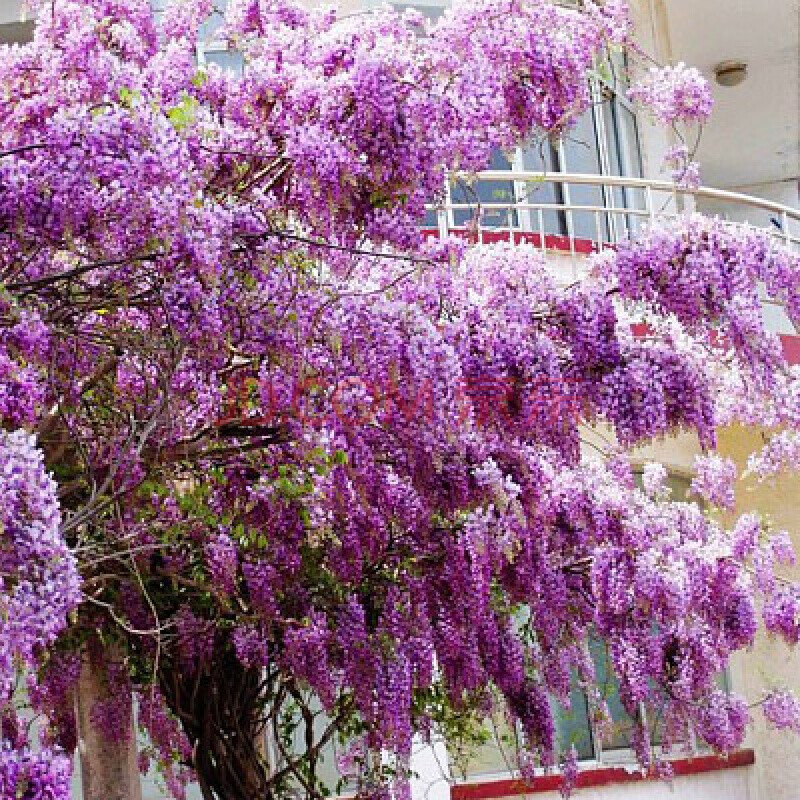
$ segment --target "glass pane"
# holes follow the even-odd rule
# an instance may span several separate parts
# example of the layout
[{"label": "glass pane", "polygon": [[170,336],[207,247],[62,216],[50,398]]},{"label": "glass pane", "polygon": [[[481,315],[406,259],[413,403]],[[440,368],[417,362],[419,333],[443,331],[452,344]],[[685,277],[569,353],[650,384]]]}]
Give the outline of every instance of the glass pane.
[{"label": "glass pane", "polygon": [[768,332],[793,335],[797,333],[794,325],[787,313],[785,307],[776,303],[770,302],[762,302],[762,318]]},{"label": "glass pane", "polygon": [[[340,795],[355,787],[356,783],[356,776],[343,776],[339,769],[340,758],[346,753],[348,745],[340,741],[339,736],[334,736],[321,750],[317,766],[317,775],[321,783],[330,793],[330,797]],[[330,721],[326,715],[322,719],[315,720],[316,735],[321,737]]]},{"label": "glass pane", "polygon": [[[339,768],[340,757],[346,753],[348,746],[337,733],[332,736],[320,750],[316,766],[316,776],[328,792],[328,796],[343,795],[356,787],[356,775],[343,775]],[[313,734],[314,744],[318,743],[325,734],[331,723],[331,719],[325,712],[319,699],[307,692],[305,699],[308,708],[313,714]],[[305,724],[301,722],[299,711],[295,718],[298,724],[293,733],[292,753],[296,755],[306,752],[306,733]]]},{"label": "glass pane", "polygon": [[608,146],[609,168],[612,175],[618,176],[623,174],[620,158],[619,145],[617,134],[618,124],[616,109],[616,104],[613,99],[605,99],[600,107],[604,116],[605,129],[608,140]]},{"label": "glass pane", "polygon": [[[612,175],[637,178],[642,176],[642,165],[639,138],[635,115],[614,97],[602,105],[608,140],[609,166]],[[625,187],[614,187],[613,192],[614,207],[618,209],[645,209],[645,199],[643,190]],[[644,218],[637,215],[613,214],[618,235],[635,232],[641,225]]]},{"label": "glass pane", "polygon": [[611,736],[600,743],[603,750],[629,749],[633,724],[633,720],[622,705],[619,695],[619,683],[614,673],[609,654],[605,642],[599,638],[592,637],[589,644],[595,666],[597,685],[607,704],[613,723]]},{"label": "glass pane", "polygon": [[199,38],[200,42],[209,42],[214,41],[220,29],[224,23],[224,7],[228,4],[225,2],[221,3],[217,2],[216,5],[217,10],[213,11],[200,27]]},{"label": "glass pane", "polygon": [[623,174],[630,177],[642,177],[642,163],[637,121],[634,113],[625,105],[619,102],[616,102],[619,126],[619,136],[622,162],[624,170]]},{"label": "glass pane", "polygon": [[[547,205],[559,204],[563,202],[563,192],[561,184],[548,181],[527,183],[525,191],[524,202],[536,205],[544,205],[545,209],[542,213],[545,234],[566,235],[565,215],[562,211],[546,210]],[[526,171],[551,173],[561,171],[561,167],[556,149],[550,141],[530,143],[522,149],[522,169]],[[527,226],[534,232],[540,232],[539,212],[535,209],[527,212],[528,220]]]},{"label": "glass pane", "polygon": [[594,758],[594,748],[589,717],[588,702],[585,694],[575,681],[569,697],[570,706],[566,708],[559,704],[554,704],[554,717],[559,744],[564,751],[574,744],[579,759],[584,760]]},{"label": "glass pane", "polygon": [[[637,123],[635,115],[624,104],[617,103],[619,129],[618,134],[620,145],[620,156],[623,167],[623,174],[629,177],[641,178],[643,173]],[[626,207],[641,210],[646,209],[646,203],[644,189],[626,188]],[[637,233],[643,225],[645,217],[637,215],[628,217],[629,230],[633,233]]]},{"label": "glass pane", "polygon": [[435,229],[438,231],[438,213],[434,210],[426,210],[424,216],[422,223],[422,227],[426,230]]},{"label": "glass pane", "polygon": [[[477,742],[460,744],[448,743],[448,753],[453,777],[457,780],[511,774],[516,771],[518,743],[514,729],[509,725],[504,713],[498,709],[477,733]],[[579,759],[586,760],[595,757],[586,697],[576,682],[570,694],[568,708],[554,701],[551,704],[559,748],[566,749],[571,745],[575,746]]]},{"label": "glass pane", "polygon": [[[600,176],[602,172],[598,139],[594,118],[594,111],[590,108],[577,119],[575,126],[565,134],[563,147],[564,153],[563,171],[567,172]],[[576,205],[603,207],[604,203],[602,186],[569,184],[570,203]],[[573,234],[577,238],[597,240],[598,236],[597,215],[591,212],[579,212],[572,213]],[[600,234],[604,239],[608,237],[604,215],[600,215]]]},{"label": "glass pane", "polygon": [[490,719],[463,740],[458,742],[448,741],[447,745],[449,765],[454,779],[460,781],[480,777],[510,775],[516,768],[517,739],[514,729],[510,726],[498,700],[498,704]]},{"label": "glass pane", "polygon": [[[451,187],[451,201],[455,204],[469,204],[471,208],[453,210],[455,227],[462,227],[476,219],[479,205],[481,206],[480,224],[486,228],[507,228],[511,225],[518,227],[517,212],[511,208],[514,202],[514,188],[512,180],[506,181],[479,181],[471,186],[461,181],[453,183]],[[487,170],[511,170],[511,165],[506,155],[499,149],[494,149]],[[506,204],[510,208],[485,208],[485,204]]]},{"label": "glass pane", "polygon": [[232,70],[237,73],[241,72],[243,68],[243,59],[242,54],[236,51],[226,50],[213,50],[204,52],[205,63],[210,64],[216,64],[224,69]]},{"label": "glass pane", "polygon": [[607,57],[604,61],[603,70],[607,73],[608,83],[611,88],[620,94],[625,93],[629,85],[629,63],[627,53],[623,50],[617,47],[612,47],[609,51]]}]

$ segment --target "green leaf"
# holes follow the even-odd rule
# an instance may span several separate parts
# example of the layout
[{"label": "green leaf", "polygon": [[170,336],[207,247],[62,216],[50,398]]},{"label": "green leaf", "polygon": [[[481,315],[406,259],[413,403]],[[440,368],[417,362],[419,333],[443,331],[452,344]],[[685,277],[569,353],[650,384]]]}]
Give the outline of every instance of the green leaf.
[{"label": "green leaf", "polygon": [[333,463],[339,465],[343,466],[348,464],[348,456],[346,452],[342,450],[336,450],[333,454]]},{"label": "green leaf", "polygon": [[123,86],[118,91],[118,98],[121,105],[127,108],[130,108],[140,100],[142,94],[137,90],[133,90],[128,87]]},{"label": "green leaf", "polygon": [[167,116],[174,128],[179,131],[183,130],[195,122],[198,105],[196,98],[187,95],[180,103],[167,111]]}]

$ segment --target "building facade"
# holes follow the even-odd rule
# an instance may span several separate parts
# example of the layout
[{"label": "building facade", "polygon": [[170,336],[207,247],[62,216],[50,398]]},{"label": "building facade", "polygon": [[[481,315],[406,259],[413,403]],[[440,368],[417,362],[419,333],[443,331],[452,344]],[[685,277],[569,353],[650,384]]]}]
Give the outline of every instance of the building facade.
[{"label": "building facade", "polygon": [[[631,0],[639,45],[659,62],[684,61],[700,68],[713,84],[716,108],[696,151],[706,189],[678,191],[662,168],[663,156],[674,143],[668,132],[639,117],[625,96],[627,65],[623,56],[614,56],[602,74],[591,80],[595,103],[559,141],[537,141],[495,155],[489,169],[473,182],[452,181],[446,188],[444,204],[430,209],[423,223],[426,235],[466,234],[479,208],[481,241],[529,241],[542,249],[557,276],[568,282],[580,277],[586,256],[612,245],[658,217],[693,209],[766,228],[788,246],[800,247],[800,4],[795,0]],[[613,693],[613,676],[606,670],[602,643],[597,643],[597,671],[610,682],[609,703],[616,725],[612,739],[601,745],[579,696],[571,713],[558,714],[559,735],[575,745],[582,763],[578,797],[584,800],[655,800],[678,797],[682,800],[800,800],[800,738],[773,735],[756,716],[743,750],[724,760],[698,748],[695,756],[676,759],[673,783],[649,780],[638,771],[627,738],[625,714]],[[419,777],[413,781],[414,800],[479,800],[532,795],[547,800],[559,797],[559,776],[543,776],[531,786],[521,786],[511,766],[512,732],[500,718],[486,733],[486,742],[469,753],[455,753],[445,742],[419,747],[413,765]],[[721,681],[754,703],[774,684],[800,687],[800,656],[762,634],[752,651],[736,658]],[[788,529],[800,551],[800,477],[788,474],[767,485],[742,481],[737,492],[737,513],[757,508],[768,513],[777,527]],[[698,443],[686,434],[636,454],[642,463],[656,457],[670,468],[674,497],[685,491]],[[26,41],[33,31],[17,0],[0,0],[0,42]],[[738,428],[722,431],[719,449],[742,467],[760,432]],[[781,335],[789,360],[800,363],[800,338],[778,306],[764,305],[770,328]],[[239,70],[238,58],[215,39],[213,23],[198,44],[197,60]],[[716,81],[715,68],[732,60],[746,65],[744,81],[729,87]],[[445,0],[418,0],[391,4],[435,17],[447,4]],[[144,779],[141,792],[145,800],[167,797],[155,774]],[[380,4],[375,0],[342,0],[348,10],[363,11]],[[76,769],[75,799],[82,797],[80,769]],[[800,568],[786,576],[800,580]],[[189,797],[200,798],[199,792],[190,787]],[[164,0],[152,4],[157,14]]]}]

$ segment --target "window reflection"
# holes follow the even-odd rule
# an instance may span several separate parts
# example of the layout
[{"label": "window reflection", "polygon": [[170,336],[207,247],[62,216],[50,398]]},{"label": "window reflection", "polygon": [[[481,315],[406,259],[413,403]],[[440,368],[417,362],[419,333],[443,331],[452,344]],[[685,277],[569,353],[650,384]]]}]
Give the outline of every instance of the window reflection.
[{"label": "window reflection", "polygon": [[[453,183],[451,187],[451,201],[454,205],[467,204],[472,207],[468,209],[454,209],[453,214],[455,227],[462,227],[475,223],[479,216],[481,226],[485,228],[519,228],[518,212],[511,208],[515,201],[513,181],[479,181],[471,185],[464,181],[460,180]],[[512,165],[505,153],[496,148],[486,169],[507,171],[512,169]],[[507,206],[502,208],[486,207],[492,204],[501,204]]]},{"label": "window reflection", "polygon": [[[567,234],[566,218],[563,210],[548,210],[546,205],[564,205],[563,185],[547,181],[537,183],[528,181],[524,190],[524,203],[543,207],[527,211],[529,229],[539,233],[562,235]],[[552,173],[562,171],[558,145],[549,139],[532,142],[521,148],[521,167],[525,171]]]},{"label": "window reflection", "polygon": [[241,72],[243,68],[243,57],[241,53],[225,49],[209,50],[204,52],[204,60],[206,64],[215,64],[224,69],[231,70],[237,73]]}]

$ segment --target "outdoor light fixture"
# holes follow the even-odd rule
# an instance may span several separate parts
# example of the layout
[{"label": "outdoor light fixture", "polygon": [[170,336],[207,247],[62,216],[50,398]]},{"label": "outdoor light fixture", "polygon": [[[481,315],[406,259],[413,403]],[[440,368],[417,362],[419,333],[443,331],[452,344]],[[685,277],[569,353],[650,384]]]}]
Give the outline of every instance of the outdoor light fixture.
[{"label": "outdoor light fixture", "polygon": [[747,63],[740,61],[730,60],[719,63],[714,69],[717,82],[722,86],[731,87],[741,84],[747,78]]}]

